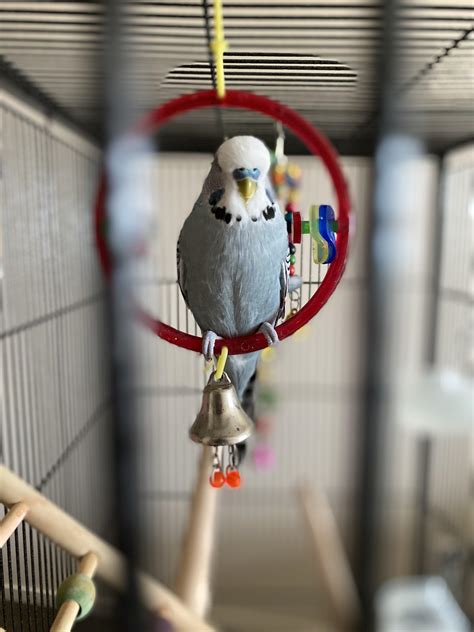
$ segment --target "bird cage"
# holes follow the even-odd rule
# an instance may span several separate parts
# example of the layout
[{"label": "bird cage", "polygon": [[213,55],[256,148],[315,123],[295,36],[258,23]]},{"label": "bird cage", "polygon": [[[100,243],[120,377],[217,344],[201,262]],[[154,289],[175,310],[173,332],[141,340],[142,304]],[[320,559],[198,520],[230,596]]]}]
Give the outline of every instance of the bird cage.
[{"label": "bird cage", "polygon": [[[410,575],[437,575],[438,594],[452,592],[451,611],[461,630],[473,601],[470,594],[471,533],[467,533],[471,460],[466,399],[472,376],[469,324],[471,319],[472,225],[472,7],[462,0],[453,6],[425,2],[312,3],[167,1],[159,3],[3,2],[0,7],[0,347],[2,355],[0,457],[0,632],[161,629],[307,630],[369,629],[373,610],[386,625],[394,602],[407,621],[421,612],[403,611],[393,594],[415,595]],[[282,343],[268,350],[262,333],[216,341],[216,368],[203,362],[200,329],[179,288],[175,247],[183,223],[197,199],[218,147],[225,139],[243,134],[259,137],[273,154],[272,190],[285,217],[289,246],[289,292],[277,331]],[[230,355],[263,350],[255,382],[255,424],[242,465],[242,483],[217,490],[208,485],[213,456],[188,439],[211,372],[221,369],[226,347]]]}]

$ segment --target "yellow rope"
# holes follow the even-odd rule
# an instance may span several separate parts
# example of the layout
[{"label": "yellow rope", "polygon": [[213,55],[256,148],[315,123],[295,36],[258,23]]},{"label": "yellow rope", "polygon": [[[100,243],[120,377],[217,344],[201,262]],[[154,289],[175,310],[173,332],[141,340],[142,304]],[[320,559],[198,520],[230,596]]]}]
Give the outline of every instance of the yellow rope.
[{"label": "yellow rope", "polygon": [[224,33],[222,5],[222,0],[214,0],[214,39],[211,45],[211,50],[213,54],[216,71],[217,94],[220,99],[224,99],[226,90],[225,87],[224,62],[224,53],[228,47],[227,41],[225,40]]},{"label": "yellow rope", "polygon": [[216,366],[215,376],[214,376],[216,380],[220,380],[222,377],[228,355],[228,348],[224,345],[221,350],[221,353],[217,362],[217,368]]}]

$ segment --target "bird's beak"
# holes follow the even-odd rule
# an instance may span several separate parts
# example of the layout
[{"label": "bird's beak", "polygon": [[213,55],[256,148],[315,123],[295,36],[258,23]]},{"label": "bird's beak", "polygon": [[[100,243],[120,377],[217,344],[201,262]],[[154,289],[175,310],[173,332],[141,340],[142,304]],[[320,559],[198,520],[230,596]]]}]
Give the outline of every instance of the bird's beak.
[{"label": "bird's beak", "polygon": [[255,179],[249,178],[244,178],[237,181],[237,185],[241,196],[246,204],[247,204],[254,194],[257,188],[257,183]]}]

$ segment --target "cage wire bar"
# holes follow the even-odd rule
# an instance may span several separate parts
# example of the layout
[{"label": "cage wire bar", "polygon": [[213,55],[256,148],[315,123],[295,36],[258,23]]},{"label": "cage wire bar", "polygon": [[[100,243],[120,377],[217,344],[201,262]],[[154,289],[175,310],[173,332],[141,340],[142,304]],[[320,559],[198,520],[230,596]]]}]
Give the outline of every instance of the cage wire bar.
[{"label": "cage wire bar", "polygon": [[114,624],[117,630],[134,632],[144,628],[145,622],[138,589],[137,570],[141,537],[140,525],[138,469],[138,442],[136,428],[137,407],[132,391],[136,367],[134,329],[134,280],[138,245],[147,233],[141,206],[150,192],[139,191],[137,162],[147,154],[147,144],[145,140],[131,137],[128,132],[134,122],[137,110],[129,83],[132,61],[124,38],[127,0],[107,0],[106,5],[105,35],[107,44],[104,50],[105,90],[104,127],[106,131],[105,169],[108,184],[107,207],[108,235],[113,254],[110,282],[109,307],[111,342],[114,463],[113,467],[118,546],[127,558],[128,589],[125,599],[119,599],[116,618]]},{"label": "cage wire bar", "polygon": [[[2,354],[2,396],[1,461],[36,488],[98,532],[103,532],[108,517],[107,496],[107,472],[99,473],[99,456],[107,464],[107,427],[109,419],[109,393],[102,335],[105,331],[104,292],[96,263],[83,246],[88,241],[90,205],[96,180],[99,152],[94,146],[27,104],[28,100],[6,95],[3,80],[0,87],[0,123],[2,139],[2,175],[0,183],[3,277],[1,287],[0,349]],[[54,615],[55,590],[64,578],[75,571],[75,559],[23,521],[0,552],[0,625],[13,632],[48,630]]]},{"label": "cage wire bar", "polygon": [[380,547],[379,529],[385,472],[383,466],[387,451],[386,438],[387,417],[389,409],[391,366],[388,343],[391,327],[390,308],[393,304],[392,293],[403,266],[395,255],[399,243],[401,215],[404,203],[399,178],[400,164],[414,155],[416,144],[412,138],[403,135],[403,123],[400,110],[400,101],[396,89],[399,68],[397,63],[396,40],[397,17],[400,6],[399,0],[383,0],[383,43],[377,71],[379,89],[377,113],[378,137],[375,154],[373,198],[367,267],[368,286],[365,331],[365,380],[361,407],[360,488],[358,538],[356,575],[362,604],[361,631],[375,630],[374,611],[374,600],[377,581]]}]

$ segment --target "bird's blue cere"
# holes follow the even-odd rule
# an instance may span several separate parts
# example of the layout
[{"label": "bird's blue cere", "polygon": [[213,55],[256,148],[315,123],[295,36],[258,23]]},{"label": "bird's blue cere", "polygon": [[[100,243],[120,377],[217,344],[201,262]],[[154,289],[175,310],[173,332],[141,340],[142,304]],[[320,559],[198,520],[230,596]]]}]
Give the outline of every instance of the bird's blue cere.
[{"label": "bird's blue cere", "polygon": [[237,181],[245,179],[245,178],[249,178],[253,180],[258,180],[261,171],[257,168],[252,169],[238,168],[233,171],[233,178]]}]

